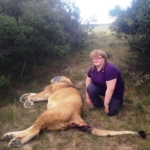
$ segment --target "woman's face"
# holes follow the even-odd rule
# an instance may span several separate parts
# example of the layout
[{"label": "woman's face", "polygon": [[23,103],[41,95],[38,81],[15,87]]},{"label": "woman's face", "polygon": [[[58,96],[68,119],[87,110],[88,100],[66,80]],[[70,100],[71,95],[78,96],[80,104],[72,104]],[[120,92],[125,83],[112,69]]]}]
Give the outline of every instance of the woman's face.
[{"label": "woman's face", "polygon": [[96,57],[95,55],[93,58],[92,56],[93,64],[96,66],[102,66],[104,63],[104,58],[102,56],[98,56]]}]

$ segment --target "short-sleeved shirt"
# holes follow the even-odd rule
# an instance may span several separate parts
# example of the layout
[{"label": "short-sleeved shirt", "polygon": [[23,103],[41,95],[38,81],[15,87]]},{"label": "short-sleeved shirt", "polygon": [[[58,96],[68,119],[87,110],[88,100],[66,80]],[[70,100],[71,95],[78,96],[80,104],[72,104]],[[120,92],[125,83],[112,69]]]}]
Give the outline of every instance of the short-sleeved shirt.
[{"label": "short-sleeved shirt", "polygon": [[93,68],[95,69],[92,69],[92,66],[88,71],[87,75],[90,79],[91,78],[92,83],[93,83],[99,87],[101,88],[99,89],[101,89],[104,94],[107,88],[106,85],[106,81],[108,81],[116,78],[117,80],[113,95],[112,94],[112,98],[121,99],[121,100],[123,99],[124,87],[124,82],[120,72],[115,66],[109,63],[107,63],[104,68],[99,71],[98,72],[96,67]]}]

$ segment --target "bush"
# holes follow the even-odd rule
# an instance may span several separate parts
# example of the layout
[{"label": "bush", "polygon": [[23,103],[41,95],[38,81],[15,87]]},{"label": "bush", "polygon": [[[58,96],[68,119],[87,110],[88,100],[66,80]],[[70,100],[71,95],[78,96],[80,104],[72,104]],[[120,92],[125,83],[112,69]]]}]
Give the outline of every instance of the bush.
[{"label": "bush", "polygon": [[[113,23],[111,27],[111,30],[116,32],[116,36],[120,38],[121,37],[126,37],[128,41],[129,46],[129,50],[132,52],[131,55],[134,51],[134,54],[133,59],[136,61],[133,63],[135,63],[134,67],[137,69],[143,70],[143,73],[149,73],[150,71],[150,64],[149,66],[150,60],[150,14],[150,1],[148,0],[132,0],[132,5],[125,10],[123,10],[118,6],[116,6],[115,9],[110,11],[110,15],[114,17],[116,17],[116,19]],[[134,65],[133,64],[129,64],[132,65]]]},{"label": "bush", "polygon": [[0,76],[0,88],[1,88],[9,84],[10,80],[10,77],[7,77],[7,78],[4,76]]},{"label": "bush", "polygon": [[79,9],[72,3],[68,3],[58,0],[22,0],[13,0],[9,1],[5,0],[0,0],[0,7],[1,5],[0,14],[0,72],[5,72],[6,75],[11,74],[12,76],[21,77],[25,74],[31,74],[34,67],[38,65],[46,59],[57,58],[62,58],[69,53],[78,49],[84,46],[86,42],[87,35],[80,27],[80,22]]}]

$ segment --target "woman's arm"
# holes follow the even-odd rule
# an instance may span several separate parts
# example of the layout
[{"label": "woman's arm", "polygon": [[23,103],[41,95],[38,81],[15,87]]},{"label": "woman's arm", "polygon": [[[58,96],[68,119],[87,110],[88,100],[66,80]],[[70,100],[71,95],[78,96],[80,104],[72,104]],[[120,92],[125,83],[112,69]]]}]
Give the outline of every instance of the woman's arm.
[{"label": "woman's arm", "polygon": [[[85,95],[86,99],[86,104],[87,102],[88,106],[93,107],[93,105],[89,96],[87,92],[87,89],[86,91],[86,97]],[[92,79],[87,76],[86,79],[86,89],[88,85],[93,81],[90,80]]]},{"label": "woman's arm", "polygon": [[111,99],[116,85],[117,79],[116,78],[108,81],[106,81],[106,83],[107,89],[106,89],[104,101],[104,105],[105,109],[104,110],[107,115],[109,112],[109,104]]}]

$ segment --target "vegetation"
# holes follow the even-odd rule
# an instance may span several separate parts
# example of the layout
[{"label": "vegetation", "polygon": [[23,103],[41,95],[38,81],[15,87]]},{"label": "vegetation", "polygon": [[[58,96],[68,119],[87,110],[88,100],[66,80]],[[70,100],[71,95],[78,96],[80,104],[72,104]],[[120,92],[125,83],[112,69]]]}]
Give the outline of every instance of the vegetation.
[{"label": "vegetation", "polygon": [[[4,85],[6,80],[9,81],[14,79],[16,80],[20,78],[24,75],[28,75],[32,73],[36,66],[45,63],[47,59],[55,59],[62,58],[72,52],[85,46],[87,34],[80,26],[80,15],[78,7],[75,6],[74,3],[70,3],[65,1],[57,0],[0,0],[0,72],[3,76],[0,76],[0,82],[4,82],[0,86]],[[4,76],[5,80],[3,80]]]},{"label": "vegetation", "polygon": [[[18,82],[25,76],[32,76],[37,67],[41,65],[46,65],[52,62],[53,60],[64,59],[71,53],[78,51],[82,48],[87,44],[86,40],[89,35],[85,32],[80,24],[80,13],[78,7],[73,3],[62,0],[0,0],[0,96],[2,99],[0,102],[0,106],[9,103],[3,99],[16,95],[15,86],[18,86]],[[13,102],[11,99],[9,102]]]},{"label": "vegetation", "polygon": [[112,24],[111,29],[114,33],[115,31],[116,36],[120,38],[122,37],[127,38],[127,42],[128,42],[131,53],[130,55],[131,57],[130,61],[128,62],[131,66],[132,64],[131,71],[135,70],[134,71],[134,72],[140,69],[141,74],[149,74],[150,72],[150,64],[149,66],[150,60],[150,1],[148,0],[132,0],[131,5],[131,6],[124,10],[123,10],[118,6],[117,6],[112,10],[110,11],[110,15],[116,18],[115,22]]},{"label": "vegetation", "polygon": [[[134,131],[143,130],[149,133],[150,129],[149,123],[150,121],[149,117],[150,109],[150,94],[149,89],[150,87],[149,80],[143,84],[136,84],[137,79],[129,75],[130,71],[129,71],[125,61],[130,53],[128,51],[128,47],[124,41],[117,39],[111,35],[108,26],[99,26],[94,29],[90,34],[91,39],[89,39],[91,43],[87,49],[83,51],[74,53],[69,57],[65,60],[54,61],[46,66],[44,65],[36,68],[33,75],[29,77],[30,76],[23,77],[19,84],[14,90],[18,93],[11,98],[14,103],[1,108],[0,111],[0,136],[7,132],[12,131],[22,130],[32,125],[32,124],[36,119],[46,108],[46,103],[42,102],[40,103],[36,103],[31,109],[27,109],[23,108],[22,104],[18,102],[20,96],[25,93],[32,92],[38,92],[42,90],[48,83],[49,85],[49,80],[55,76],[62,75],[69,77],[78,88],[81,95],[83,99],[83,112],[82,116],[85,121],[90,125],[97,128],[101,129],[120,130],[136,130]],[[106,51],[109,56],[109,61],[117,66],[121,70],[123,77],[125,81],[126,88],[124,98],[124,104],[118,115],[113,117],[107,117],[104,113],[102,109],[94,111],[89,110],[87,106],[84,101],[85,95],[85,79],[87,70],[92,64],[88,53],[93,49],[102,49]],[[149,141],[150,139],[149,134],[146,140],[144,140],[137,136],[133,136],[127,135],[111,137],[99,137],[90,135],[77,130],[78,129],[70,129],[66,131],[52,131],[48,133],[44,131],[38,136],[34,139],[17,150],[45,150],[49,149],[66,150],[66,149],[71,150],[113,150],[111,149],[120,150],[120,149],[127,150],[150,150],[150,145]],[[0,149],[4,149],[9,150],[7,143],[2,143]]]}]

